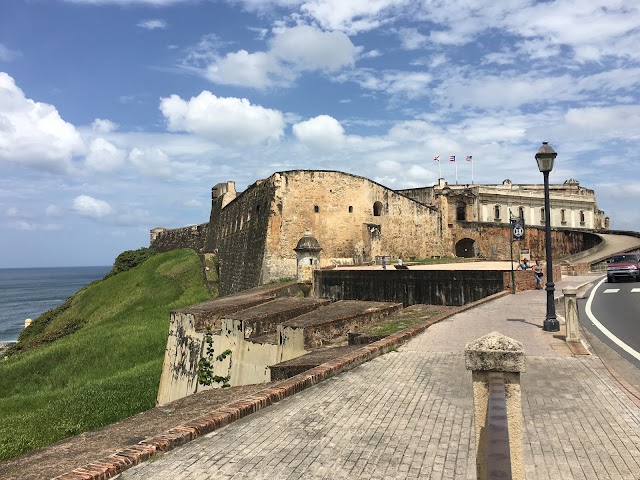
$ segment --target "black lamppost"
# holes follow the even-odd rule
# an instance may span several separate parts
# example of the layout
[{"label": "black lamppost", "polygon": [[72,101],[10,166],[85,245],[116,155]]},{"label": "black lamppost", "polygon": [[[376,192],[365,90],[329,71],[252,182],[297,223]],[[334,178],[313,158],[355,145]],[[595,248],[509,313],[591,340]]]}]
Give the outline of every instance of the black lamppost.
[{"label": "black lamppost", "polygon": [[544,209],[545,215],[545,248],[546,254],[547,276],[546,288],[547,296],[547,306],[546,317],[543,324],[543,331],[556,332],[560,330],[559,322],[556,317],[554,297],[555,287],[553,280],[552,247],[551,238],[549,187],[549,174],[553,168],[554,163],[557,153],[548,144],[548,142],[544,142],[535,156],[540,171],[544,176],[544,195],[545,205]]}]

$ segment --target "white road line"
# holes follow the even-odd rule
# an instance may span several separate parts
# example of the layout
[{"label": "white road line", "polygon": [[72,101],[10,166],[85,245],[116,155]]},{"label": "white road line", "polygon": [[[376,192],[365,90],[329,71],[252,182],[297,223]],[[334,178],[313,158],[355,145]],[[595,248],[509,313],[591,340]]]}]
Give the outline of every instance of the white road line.
[{"label": "white road line", "polygon": [[604,277],[592,290],[586,305],[585,310],[586,314],[596,327],[613,342],[626,352],[628,353],[640,361],[640,353],[636,351],[617,337],[598,321],[592,312],[591,305],[597,289],[607,280]]},{"label": "white road line", "polygon": [[606,289],[602,292],[606,294],[609,293],[616,293],[620,291],[620,289]]},{"label": "white road line", "polygon": [[633,293],[640,293],[640,288],[632,288],[631,291]]}]

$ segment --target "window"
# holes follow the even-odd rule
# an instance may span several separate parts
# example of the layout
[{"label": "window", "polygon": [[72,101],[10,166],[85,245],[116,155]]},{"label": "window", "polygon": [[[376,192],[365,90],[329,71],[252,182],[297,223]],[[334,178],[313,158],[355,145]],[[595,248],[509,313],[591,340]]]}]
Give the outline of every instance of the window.
[{"label": "window", "polygon": [[582,209],[580,212],[580,224],[583,225],[584,225],[586,220],[585,219],[585,213]]},{"label": "window", "polygon": [[519,208],[518,206],[518,217],[522,220],[524,220],[524,207],[520,206]]},{"label": "window", "polygon": [[353,213],[353,208],[354,207],[350,206],[348,208],[349,213]]},{"label": "window", "polygon": [[566,224],[566,211],[565,209],[561,209],[560,214],[561,220],[561,224]]},{"label": "window", "polygon": [[314,213],[319,213],[319,207],[320,206],[316,205],[314,207]]},{"label": "window", "polygon": [[545,223],[545,209],[543,206],[540,210],[540,223],[543,224]]},{"label": "window", "polygon": [[494,208],[494,217],[496,221],[500,220],[500,206],[498,205],[497,204]]},{"label": "window", "polygon": [[465,221],[466,219],[466,206],[464,202],[458,202],[456,209],[456,220],[459,221]]},{"label": "window", "polygon": [[375,216],[381,216],[383,206],[381,202],[377,201],[376,201],[373,206],[374,217]]}]

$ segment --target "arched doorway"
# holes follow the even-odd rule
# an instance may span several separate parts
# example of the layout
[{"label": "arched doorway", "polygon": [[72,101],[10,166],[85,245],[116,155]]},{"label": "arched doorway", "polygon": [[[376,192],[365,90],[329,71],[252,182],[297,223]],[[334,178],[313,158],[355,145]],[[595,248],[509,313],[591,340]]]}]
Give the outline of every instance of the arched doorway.
[{"label": "arched doorway", "polygon": [[472,258],[476,256],[475,251],[475,240],[468,238],[464,238],[457,242],[455,248],[457,257],[468,258]]}]

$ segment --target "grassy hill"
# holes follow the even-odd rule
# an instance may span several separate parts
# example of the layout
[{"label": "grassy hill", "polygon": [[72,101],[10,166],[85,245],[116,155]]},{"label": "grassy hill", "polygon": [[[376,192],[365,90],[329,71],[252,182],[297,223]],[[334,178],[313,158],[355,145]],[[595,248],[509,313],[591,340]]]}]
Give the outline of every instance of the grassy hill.
[{"label": "grassy hill", "polygon": [[21,341],[32,347],[0,361],[0,461],[49,444],[61,439],[106,425],[153,407],[155,403],[167,337],[170,310],[209,299],[197,255],[192,250],[179,250],[153,256],[139,266],[83,288],[63,306],[35,320],[32,330],[21,337]]}]

